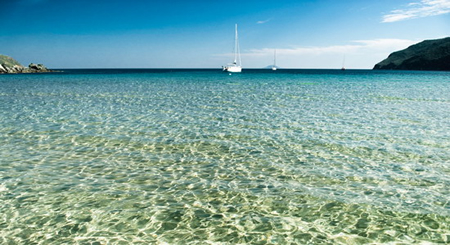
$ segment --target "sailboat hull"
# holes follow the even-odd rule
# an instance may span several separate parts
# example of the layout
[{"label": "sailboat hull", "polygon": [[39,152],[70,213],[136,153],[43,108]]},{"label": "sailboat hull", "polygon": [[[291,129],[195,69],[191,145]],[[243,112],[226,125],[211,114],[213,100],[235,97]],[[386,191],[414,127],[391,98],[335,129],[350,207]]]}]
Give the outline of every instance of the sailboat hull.
[{"label": "sailboat hull", "polygon": [[242,67],[238,66],[227,66],[223,68],[223,71],[228,72],[240,72],[242,71]]}]

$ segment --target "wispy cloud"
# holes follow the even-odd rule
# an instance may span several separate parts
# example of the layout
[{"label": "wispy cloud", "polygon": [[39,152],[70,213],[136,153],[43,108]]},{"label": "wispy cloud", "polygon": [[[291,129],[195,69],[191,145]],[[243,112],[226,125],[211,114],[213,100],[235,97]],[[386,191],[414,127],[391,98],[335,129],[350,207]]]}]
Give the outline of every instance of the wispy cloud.
[{"label": "wispy cloud", "polygon": [[[369,51],[386,50],[389,52],[405,48],[415,43],[415,41],[402,39],[375,39],[373,40],[356,40],[351,42],[353,43],[346,45],[321,46],[311,47],[302,47],[286,49],[277,49],[277,54],[296,55],[316,55],[331,54],[335,54],[354,53],[352,54],[366,53]],[[252,55],[256,56],[261,55],[273,54],[273,49],[269,48],[265,48],[263,49],[258,49],[248,50],[250,51],[243,55]]]},{"label": "wispy cloud", "polygon": [[391,22],[395,22],[404,20],[424,17],[433,16],[450,13],[450,0],[422,0],[419,2],[413,2],[409,4],[405,9],[400,9],[394,10],[389,14],[384,15],[382,18],[383,23]]},{"label": "wispy cloud", "polygon": [[260,24],[264,24],[270,21],[271,21],[271,17],[270,19],[258,21],[255,23]]}]

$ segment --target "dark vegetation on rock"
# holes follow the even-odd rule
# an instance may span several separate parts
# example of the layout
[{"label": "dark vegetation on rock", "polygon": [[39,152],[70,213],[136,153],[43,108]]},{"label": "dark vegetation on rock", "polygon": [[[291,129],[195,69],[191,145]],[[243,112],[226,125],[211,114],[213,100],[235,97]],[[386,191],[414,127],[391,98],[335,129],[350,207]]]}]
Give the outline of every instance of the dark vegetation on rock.
[{"label": "dark vegetation on rock", "polygon": [[411,46],[406,49],[392,53],[384,60],[375,65],[373,69],[382,70],[425,70],[446,71],[450,71],[450,37],[433,40],[426,40]]}]

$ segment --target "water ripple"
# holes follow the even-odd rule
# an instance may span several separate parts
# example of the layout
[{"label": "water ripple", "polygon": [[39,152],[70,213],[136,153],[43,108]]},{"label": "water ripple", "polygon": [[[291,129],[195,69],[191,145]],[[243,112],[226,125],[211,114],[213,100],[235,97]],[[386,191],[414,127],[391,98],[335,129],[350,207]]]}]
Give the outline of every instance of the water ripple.
[{"label": "water ripple", "polygon": [[141,244],[187,244],[208,243],[221,244],[333,244],[404,243],[450,243],[449,163],[450,126],[446,116],[450,108],[448,79],[433,73],[416,75],[390,73],[353,75],[263,74],[245,74],[230,77],[216,72],[192,73],[162,74],[67,74],[0,78],[0,142],[0,215],[0,243]]}]

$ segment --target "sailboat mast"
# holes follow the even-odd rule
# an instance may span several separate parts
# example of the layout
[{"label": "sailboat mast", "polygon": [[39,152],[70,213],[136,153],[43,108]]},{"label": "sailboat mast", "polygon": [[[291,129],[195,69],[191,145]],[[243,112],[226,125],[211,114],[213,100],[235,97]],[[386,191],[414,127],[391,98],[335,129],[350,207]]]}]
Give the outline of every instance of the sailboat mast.
[{"label": "sailboat mast", "polygon": [[237,64],[238,59],[239,60],[239,64],[241,63],[240,56],[239,44],[238,39],[238,33],[237,24],[235,24],[235,51],[234,64]]},{"label": "sailboat mast", "polygon": [[240,67],[242,65],[241,61],[240,48],[238,38],[237,41],[237,52],[239,64]]}]

